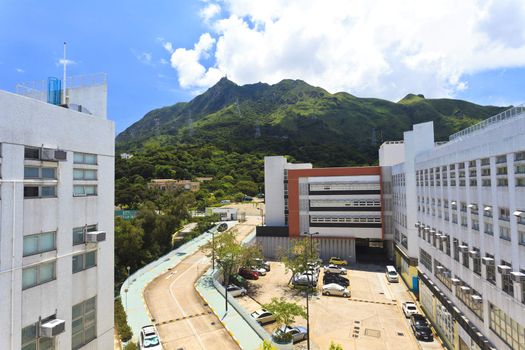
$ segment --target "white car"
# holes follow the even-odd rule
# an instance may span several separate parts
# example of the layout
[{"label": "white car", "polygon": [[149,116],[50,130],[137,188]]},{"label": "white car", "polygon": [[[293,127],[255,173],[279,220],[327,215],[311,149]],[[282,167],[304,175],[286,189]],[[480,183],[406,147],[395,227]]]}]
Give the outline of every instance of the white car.
[{"label": "white car", "polygon": [[251,315],[259,324],[263,324],[273,322],[276,320],[275,316],[270,312],[264,309],[260,309],[251,313]]},{"label": "white car", "polygon": [[262,267],[252,266],[251,265],[250,269],[255,272],[260,276],[265,276],[267,271],[266,270],[266,269]]},{"label": "white car", "polygon": [[335,274],[341,274],[346,275],[347,271],[345,268],[335,265],[331,264],[329,265],[324,267],[325,274],[327,272]]},{"label": "white car", "polygon": [[156,330],[153,325],[148,325],[141,328],[139,342],[139,349],[158,350],[162,350],[163,348],[160,342],[160,340]]},{"label": "white car", "polygon": [[417,314],[418,312],[416,305],[412,302],[406,302],[402,304],[402,309],[404,313],[405,317],[407,317],[407,318],[414,314]]},{"label": "white car", "polygon": [[341,296],[346,297],[346,298],[350,296],[350,291],[346,288],[335,283],[329,283],[331,284],[327,284],[322,287],[322,294],[327,296],[332,295]]},{"label": "white car", "polygon": [[230,284],[226,289],[228,294],[229,294],[234,297],[240,296],[244,296],[247,294],[247,290],[245,288],[232,284]]}]

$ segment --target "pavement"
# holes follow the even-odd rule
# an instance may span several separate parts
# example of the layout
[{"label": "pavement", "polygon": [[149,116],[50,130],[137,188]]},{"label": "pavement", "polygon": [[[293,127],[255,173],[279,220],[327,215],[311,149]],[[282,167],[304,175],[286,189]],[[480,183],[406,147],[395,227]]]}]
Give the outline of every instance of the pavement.
[{"label": "pavement", "polygon": [[[152,324],[143,296],[143,291],[148,284],[158,276],[164,273],[178,264],[184,259],[198,250],[203,245],[210,240],[212,236],[210,232],[216,230],[216,227],[211,230],[203,234],[169,253],[132,274],[123,284],[120,291],[121,299],[127,315],[128,323],[133,332],[133,336],[132,341],[137,342],[140,329],[145,325]],[[228,226],[232,226],[238,222],[228,222]]]},{"label": "pavement", "polygon": [[[235,318],[235,310],[230,306],[228,314],[224,318],[224,297],[218,293],[211,283],[209,275],[195,284],[201,275],[208,270],[211,264],[210,259],[200,251],[196,251],[171,269],[161,274],[148,284],[144,292],[144,299],[161,339],[164,349],[240,349],[239,341],[231,335],[229,329],[225,328],[226,324],[233,324],[244,332],[240,338],[244,341],[245,334],[250,337],[251,342],[254,338],[249,334],[253,331],[238,314]],[[235,226],[240,240],[254,233],[255,226],[260,222],[260,217],[248,217],[246,222]],[[257,348],[261,342],[260,338],[257,342]]]}]

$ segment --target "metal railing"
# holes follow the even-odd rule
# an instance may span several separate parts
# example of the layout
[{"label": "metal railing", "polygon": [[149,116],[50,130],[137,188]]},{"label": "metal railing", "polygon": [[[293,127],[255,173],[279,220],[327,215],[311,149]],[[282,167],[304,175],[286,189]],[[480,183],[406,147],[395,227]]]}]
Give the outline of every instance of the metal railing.
[{"label": "metal railing", "polygon": [[503,121],[515,118],[525,113],[525,104],[510,108],[479,123],[458,132],[450,136],[449,139],[451,141],[457,140],[461,138],[485,129],[490,127]]}]

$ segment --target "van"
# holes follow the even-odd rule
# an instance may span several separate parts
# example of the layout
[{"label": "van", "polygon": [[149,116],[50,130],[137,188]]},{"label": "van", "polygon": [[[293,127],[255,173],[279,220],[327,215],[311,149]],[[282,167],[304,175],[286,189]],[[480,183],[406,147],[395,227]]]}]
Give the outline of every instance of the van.
[{"label": "van", "polygon": [[390,282],[399,282],[399,277],[397,272],[394,266],[388,265],[386,268],[385,272],[387,280]]}]

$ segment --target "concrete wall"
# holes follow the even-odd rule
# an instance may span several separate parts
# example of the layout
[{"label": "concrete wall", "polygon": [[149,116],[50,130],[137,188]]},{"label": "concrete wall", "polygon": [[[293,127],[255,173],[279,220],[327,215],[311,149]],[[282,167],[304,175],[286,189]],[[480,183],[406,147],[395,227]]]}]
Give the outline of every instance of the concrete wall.
[{"label": "concrete wall", "polygon": [[[71,306],[97,295],[97,338],[83,349],[108,349],[113,347],[113,277],[114,243],[113,239],[114,165],[114,123],[105,119],[77,112],[21,96],[0,91],[0,141],[2,145],[1,170],[2,178],[0,208],[0,287],[0,335],[6,348],[20,349],[22,328],[38,321],[39,317],[44,318],[56,313],[57,317],[66,321],[66,331],[55,339],[58,348],[71,348]],[[57,198],[23,199],[24,165],[51,166],[57,167]],[[48,260],[56,260],[56,280],[22,291],[22,269],[26,266]],[[98,178],[98,197],[73,197],[73,167],[97,168]],[[23,236],[46,231],[57,231],[57,250],[23,258]],[[67,162],[45,162],[24,160],[24,146],[42,146],[67,150]],[[106,241],[96,244],[72,245],[72,228],[97,223],[98,229],[107,232]],[[72,255],[97,249],[97,266],[72,275]],[[98,165],[92,166],[73,165],[73,152],[97,153]]]}]

